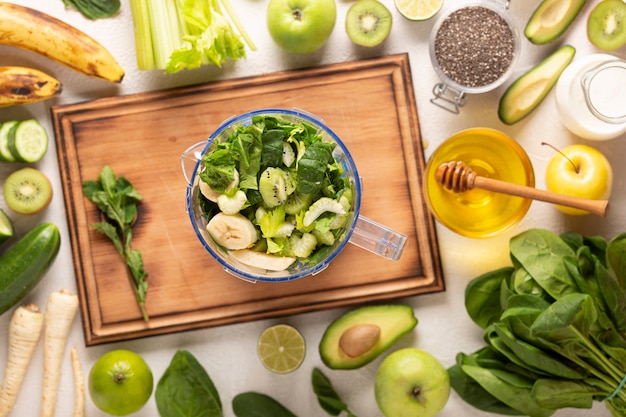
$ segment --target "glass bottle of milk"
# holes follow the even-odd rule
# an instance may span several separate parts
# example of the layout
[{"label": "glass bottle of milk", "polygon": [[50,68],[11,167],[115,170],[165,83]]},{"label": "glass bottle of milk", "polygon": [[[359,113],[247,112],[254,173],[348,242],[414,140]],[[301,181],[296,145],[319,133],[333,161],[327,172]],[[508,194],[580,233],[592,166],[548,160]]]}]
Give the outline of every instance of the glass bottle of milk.
[{"label": "glass bottle of milk", "polygon": [[606,140],[615,138],[626,132],[626,61],[608,54],[592,54],[574,60],[564,71],[557,82],[555,94],[557,106],[562,122],[571,132],[580,137],[591,140]]}]

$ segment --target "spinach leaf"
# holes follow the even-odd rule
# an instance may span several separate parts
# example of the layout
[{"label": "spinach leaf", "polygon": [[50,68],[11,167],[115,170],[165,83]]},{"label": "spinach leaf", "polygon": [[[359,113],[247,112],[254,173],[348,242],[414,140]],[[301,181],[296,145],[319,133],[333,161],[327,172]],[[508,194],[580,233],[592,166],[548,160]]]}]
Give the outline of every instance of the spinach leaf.
[{"label": "spinach leaf", "polygon": [[285,133],[281,130],[276,129],[272,130],[269,130],[263,133],[262,138],[262,148],[260,164],[260,171],[264,171],[268,167],[274,167],[281,166],[283,157],[283,143],[286,138]]},{"label": "spinach leaf", "polygon": [[219,144],[215,150],[207,155],[203,156],[202,162],[203,162],[205,169],[200,172],[200,179],[209,185],[211,189],[223,194],[227,188],[235,179],[235,173],[236,163],[230,144]]},{"label": "spinach leaf", "polygon": [[605,391],[601,390],[594,386],[581,381],[575,381],[552,379],[540,379],[535,382],[532,392],[532,396],[541,406],[554,409],[571,407],[578,408],[591,408],[595,397],[597,396],[603,398],[606,396]]},{"label": "spinach leaf", "polygon": [[94,19],[110,17],[117,13],[120,8],[120,0],[62,0],[66,7],[73,7],[86,17],[90,19]]},{"label": "spinach leaf", "polygon": [[323,188],[323,181],[326,175],[328,165],[332,158],[332,152],[335,144],[324,142],[320,140],[312,143],[306,150],[303,155],[298,161],[297,170],[299,181],[297,191],[306,194],[316,194]]},{"label": "spinach leaf", "polygon": [[465,294],[465,303],[466,309],[471,319],[480,327],[484,329],[494,322],[498,320],[503,311],[500,301],[500,288],[503,281],[507,279],[514,271],[514,267],[504,267],[484,274],[471,280],[466,287]]},{"label": "spinach leaf", "polygon": [[254,392],[246,392],[236,395],[233,399],[232,403],[233,411],[237,417],[296,417],[294,414],[280,403],[271,397],[265,394]]},{"label": "spinach leaf", "polygon": [[614,272],[622,290],[626,291],[626,233],[621,233],[613,238],[609,243],[606,251],[607,263],[612,271]]},{"label": "spinach leaf", "polygon": [[314,368],[312,372],[312,383],[313,389],[318,399],[320,405],[329,415],[338,416],[341,412],[345,411],[349,417],[356,417],[349,409],[347,405],[340,398],[329,379],[323,374],[319,368]]},{"label": "spinach leaf", "polygon": [[556,301],[547,309],[539,315],[531,327],[531,334],[559,344],[577,344],[584,343],[584,337],[589,334],[592,327],[595,323],[597,319],[597,310],[590,295],[579,293],[575,294],[570,294]]},{"label": "spinach leaf", "polygon": [[158,383],[155,392],[155,397],[158,410],[161,417],[223,417],[221,401],[217,390],[207,372],[192,354],[185,350],[178,350]]},{"label": "spinach leaf", "polygon": [[569,245],[552,232],[541,229],[531,229],[512,238],[510,242],[510,250],[512,259],[521,265],[546,292],[556,300],[567,294],[578,292],[578,288],[573,279],[569,274],[562,260],[563,256],[575,256],[575,253]]}]

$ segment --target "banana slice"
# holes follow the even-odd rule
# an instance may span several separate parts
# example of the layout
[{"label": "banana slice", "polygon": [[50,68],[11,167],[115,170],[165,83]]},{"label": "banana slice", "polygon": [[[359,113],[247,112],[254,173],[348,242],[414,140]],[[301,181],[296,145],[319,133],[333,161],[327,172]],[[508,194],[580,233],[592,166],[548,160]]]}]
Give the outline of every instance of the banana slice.
[{"label": "banana slice", "polygon": [[264,252],[260,252],[249,249],[240,249],[240,250],[229,251],[230,256],[242,263],[251,266],[272,271],[282,271],[288,268],[297,259],[293,257],[280,256],[268,254]]},{"label": "banana slice", "polygon": [[247,248],[257,241],[257,232],[253,223],[247,218],[240,213],[229,215],[222,213],[218,213],[210,220],[206,227],[207,231],[218,244],[228,249],[234,250]]}]

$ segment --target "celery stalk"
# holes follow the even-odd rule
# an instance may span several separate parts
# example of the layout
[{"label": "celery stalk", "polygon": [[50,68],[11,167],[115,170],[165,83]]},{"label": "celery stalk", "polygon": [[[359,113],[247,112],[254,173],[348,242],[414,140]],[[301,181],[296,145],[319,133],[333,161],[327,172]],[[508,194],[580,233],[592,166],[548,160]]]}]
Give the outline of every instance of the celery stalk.
[{"label": "celery stalk", "polygon": [[250,48],[251,50],[256,51],[256,47],[254,43],[248,34],[240,20],[238,16],[235,12],[229,0],[221,0],[221,4],[226,10],[231,20],[235,24],[236,28],[239,33],[244,39],[246,43]]},{"label": "celery stalk", "polygon": [[148,0],[131,0],[130,4],[134,28],[136,56],[136,61],[139,69],[144,70],[154,69],[155,65],[151,32],[151,26],[148,11]]}]

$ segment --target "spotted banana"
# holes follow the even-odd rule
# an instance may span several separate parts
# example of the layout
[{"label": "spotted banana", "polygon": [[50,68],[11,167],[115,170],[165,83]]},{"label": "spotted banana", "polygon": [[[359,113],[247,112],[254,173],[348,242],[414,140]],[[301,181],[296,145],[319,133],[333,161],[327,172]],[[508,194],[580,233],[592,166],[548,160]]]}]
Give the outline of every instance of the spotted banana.
[{"label": "spotted banana", "polygon": [[30,8],[10,3],[0,2],[0,44],[15,46],[41,54],[74,70],[89,76],[99,78],[118,83],[122,81],[124,72],[113,56],[98,42],[80,30],[54,17]]},{"label": "spotted banana", "polygon": [[4,107],[32,103],[44,100],[59,95],[62,90],[62,85],[60,81],[53,77],[41,71],[32,68],[12,66],[0,67],[0,107]]}]

